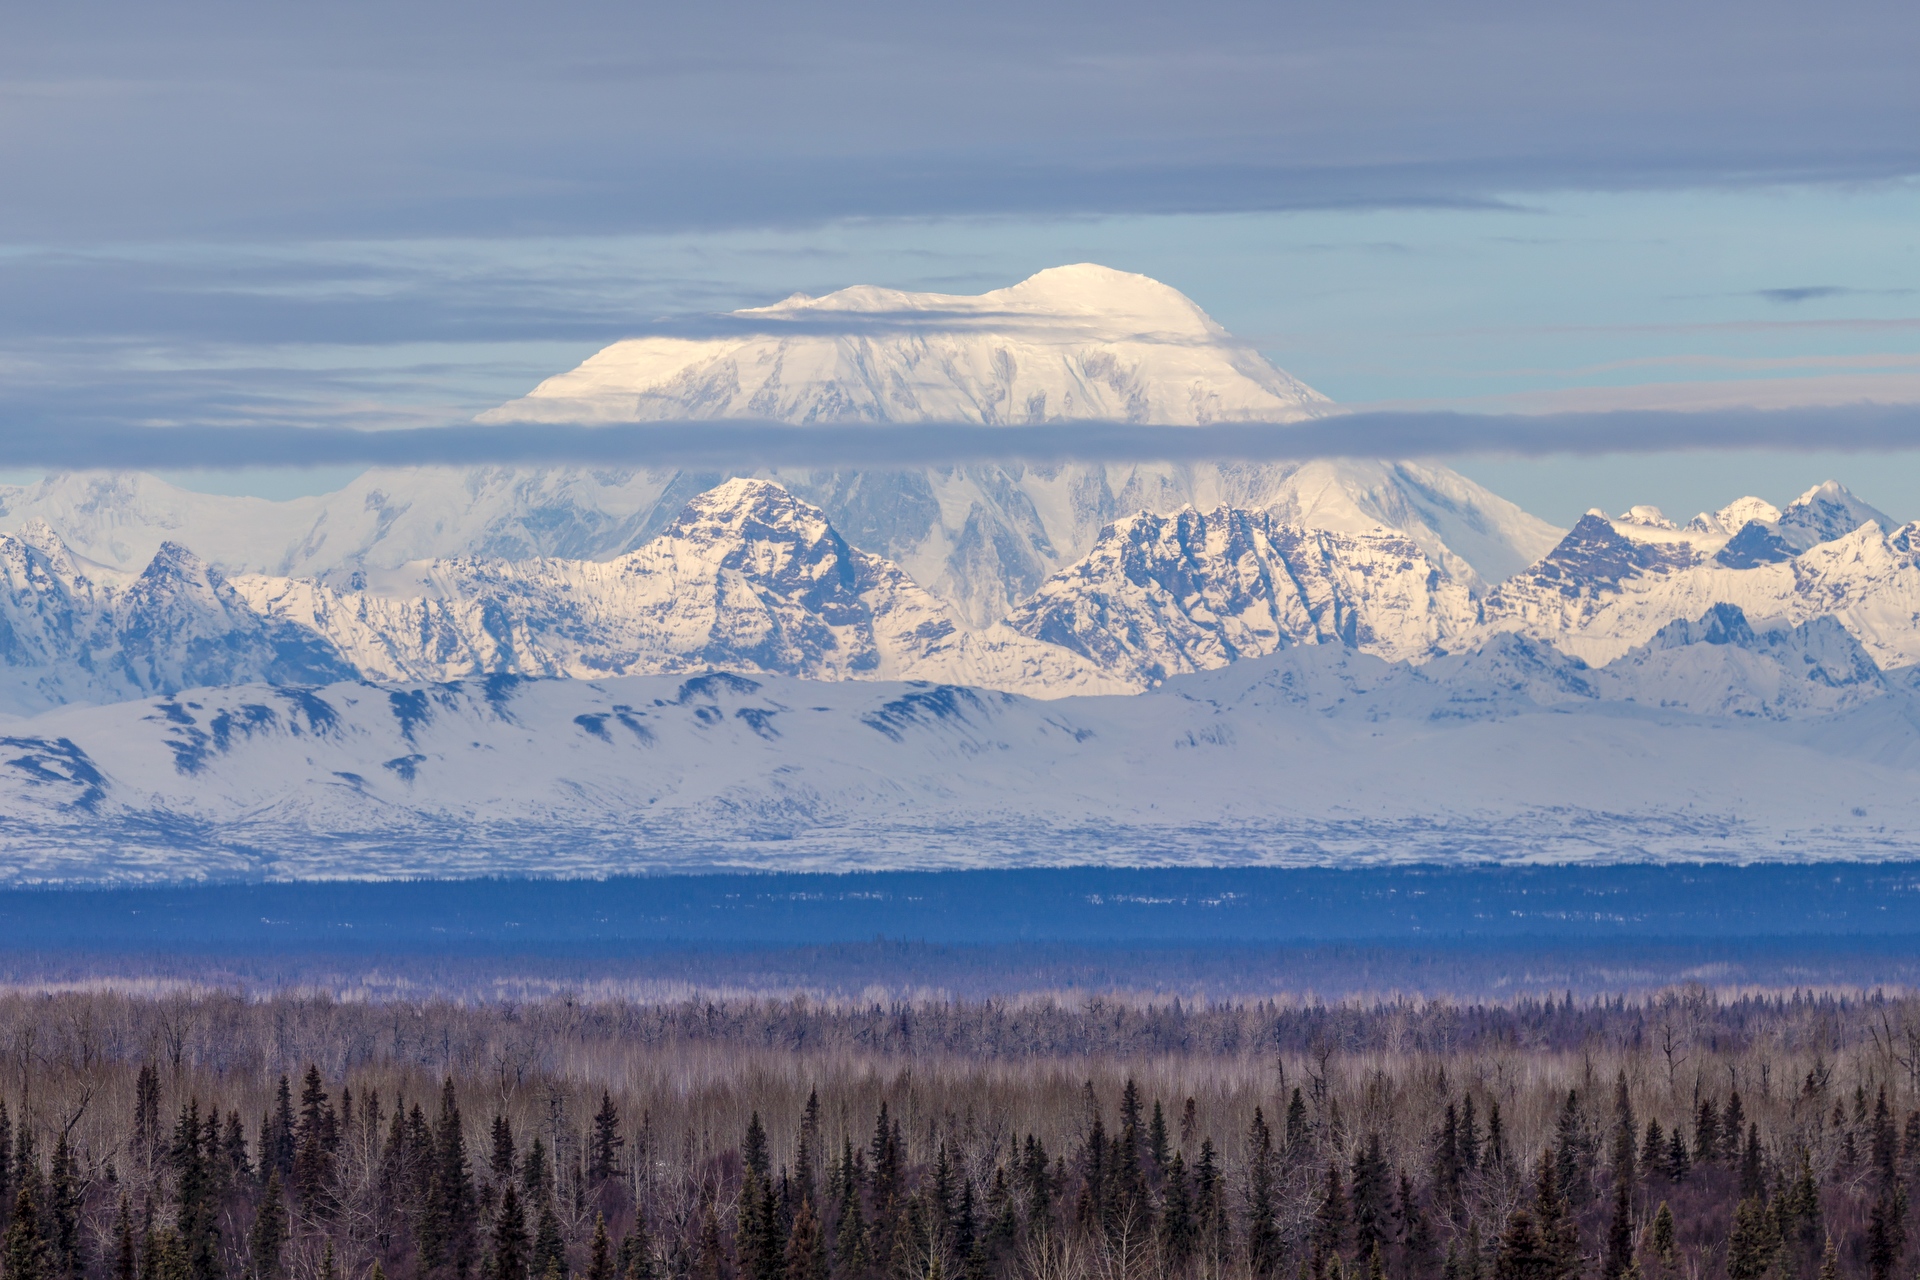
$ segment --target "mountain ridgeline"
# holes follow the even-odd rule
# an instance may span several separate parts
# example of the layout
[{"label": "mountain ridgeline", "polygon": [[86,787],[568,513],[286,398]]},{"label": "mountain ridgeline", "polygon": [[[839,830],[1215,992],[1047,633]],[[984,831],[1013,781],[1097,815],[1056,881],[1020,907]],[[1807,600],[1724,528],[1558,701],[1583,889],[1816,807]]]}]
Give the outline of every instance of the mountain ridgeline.
[{"label": "mountain ridgeline", "polygon": [[170,543],[137,575],[84,560],[42,521],[0,539],[5,574],[6,706],[21,713],[230,684],[320,684],[347,678],[406,683],[495,675],[589,679],[724,670],[825,680],[925,680],[1047,697],[1142,692],[1166,680],[1301,646],[1333,644],[1416,666],[1520,633],[1597,667],[1618,661],[1666,629],[1730,605],[1761,635],[1825,620],[1884,672],[1920,664],[1920,526],[1897,526],[1832,483],[1731,533],[1708,516],[1683,529],[1641,509],[1615,520],[1591,513],[1535,564],[1478,595],[1398,530],[1349,533],[1287,522],[1271,512],[1232,507],[1135,513],[1102,526],[1086,556],[1051,575],[992,624],[980,627],[897,564],[851,543],[824,513],[769,479],[734,479],[693,497],[657,537],[612,560],[459,556],[327,579],[240,573],[229,578]]},{"label": "mountain ridgeline", "polygon": [[[1829,481],[1781,508],[1751,496],[1680,525],[1648,506],[1555,529],[1444,467],[1403,461],[1328,459],[1309,462],[974,464],[877,471],[799,468],[732,476],[674,469],[484,468],[370,472],[337,493],[279,503],[188,494],[147,476],[59,476],[0,495],[0,709],[15,716],[0,763],[0,846],[13,879],[607,871],[710,865],[848,867],[1154,863],[1897,856],[1920,837],[1920,524],[1901,525]],[[1282,432],[1337,408],[1239,343],[1177,291],[1142,277],[1082,264],[977,298],[858,289],[733,314],[714,336],[623,341],[485,416],[490,421],[1131,422],[1182,428],[1236,420]]]}]

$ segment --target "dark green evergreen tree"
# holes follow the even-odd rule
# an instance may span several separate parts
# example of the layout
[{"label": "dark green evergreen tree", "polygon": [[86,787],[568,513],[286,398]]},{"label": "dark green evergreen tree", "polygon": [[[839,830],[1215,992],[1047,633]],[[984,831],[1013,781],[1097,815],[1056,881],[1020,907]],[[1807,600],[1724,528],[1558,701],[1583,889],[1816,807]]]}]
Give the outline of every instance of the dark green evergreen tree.
[{"label": "dark green evergreen tree", "polygon": [[115,1222],[113,1252],[108,1272],[109,1280],[136,1280],[137,1258],[130,1201],[124,1190],[120,1198]]},{"label": "dark green evergreen tree", "polygon": [[1388,1234],[1389,1201],[1391,1196],[1390,1171],[1382,1150],[1380,1134],[1371,1132],[1355,1153],[1351,1178],[1351,1218],[1356,1259],[1369,1259],[1375,1246],[1385,1242]]},{"label": "dark green evergreen tree", "polygon": [[1602,1280],[1620,1280],[1633,1265],[1633,1233],[1631,1195],[1628,1183],[1622,1179],[1614,1183],[1614,1203],[1607,1236],[1607,1249],[1602,1264],[1601,1272]]},{"label": "dark green evergreen tree", "polygon": [[1291,1156],[1296,1155],[1304,1149],[1308,1134],[1307,1113],[1301,1090],[1297,1087],[1292,1092],[1286,1115],[1286,1151]]},{"label": "dark green evergreen tree", "polygon": [[490,1244],[490,1270],[493,1280],[526,1280],[529,1274],[531,1254],[524,1212],[517,1190],[510,1180],[503,1184],[499,1201],[494,1212]]},{"label": "dark green evergreen tree", "polygon": [[1249,1269],[1256,1277],[1273,1276],[1280,1262],[1281,1242],[1276,1221],[1277,1203],[1277,1168],[1271,1133],[1260,1108],[1256,1105],[1247,1136],[1247,1253]]},{"label": "dark green evergreen tree", "polygon": [[476,1207],[454,1082],[449,1076],[443,1084],[440,1113],[432,1131],[419,1231],[419,1251],[424,1270],[464,1278],[472,1267],[475,1239]]},{"label": "dark green evergreen tree", "polygon": [[1338,1165],[1330,1161],[1327,1165],[1321,1202],[1316,1210],[1310,1233],[1310,1240],[1315,1260],[1315,1273],[1319,1273],[1327,1260],[1341,1256],[1345,1252],[1349,1222],[1348,1202]]},{"label": "dark green evergreen tree", "polygon": [[604,1091],[602,1103],[594,1118],[587,1171],[588,1182],[597,1186],[615,1177],[619,1170],[618,1152],[626,1143],[621,1135],[618,1113],[611,1099],[610,1092]]},{"label": "dark green evergreen tree", "polygon": [[559,1221],[552,1202],[549,1198],[539,1208],[531,1255],[531,1274],[536,1277],[543,1276],[557,1266],[564,1275],[567,1268],[564,1242]]},{"label": "dark green evergreen tree", "polygon": [[39,1211],[31,1183],[23,1179],[16,1196],[11,1223],[8,1227],[0,1253],[3,1257],[5,1280],[48,1280],[46,1248],[39,1229]]},{"label": "dark green evergreen tree", "polygon": [[270,1168],[249,1236],[249,1248],[251,1271],[254,1280],[277,1280],[281,1273],[282,1253],[288,1234],[288,1224],[282,1187],[278,1171]]},{"label": "dark green evergreen tree", "polygon": [[1696,1107],[1692,1156],[1693,1163],[1705,1165],[1717,1160],[1721,1153],[1718,1111],[1713,1098],[1702,1098]]}]

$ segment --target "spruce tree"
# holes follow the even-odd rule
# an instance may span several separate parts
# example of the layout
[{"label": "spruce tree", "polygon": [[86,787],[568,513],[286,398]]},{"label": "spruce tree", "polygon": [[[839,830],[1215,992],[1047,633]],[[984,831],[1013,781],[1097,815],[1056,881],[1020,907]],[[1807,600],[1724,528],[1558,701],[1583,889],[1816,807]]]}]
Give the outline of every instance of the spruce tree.
[{"label": "spruce tree", "polygon": [[1281,1243],[1275,1217],[1277,1211],[1275,1159],[1270,1131],[1257,1105],[1247,1139],[1248,1158],[1247,1251],[1249,1268],[1253,1275],[1261,1277],[1273,1275],[1279,1263]]},{"label": "spruce tree", "polygon": [[802,1199],[795,1214],[792,1231],[787,1241],[780,1280],[828,1280],[828,1263],[825,1239],[810,1200]]},{"label": "spruce tree", "polygon": [[45,1246],[39,1231],[39,1210],[34,1197],[32,1185],[23,1179],[16,1196],[11,1223],[5,1235],[3,1250],[5,1280],[48,1280]]},{"label": "spruce tree", "polygon": [[490,1270],[494,1280],[526,1280],[530,1266],[530,1249],[523,1208],[516,1187],[509,1181],[503,1185],[498,1205],[495,1210],[490,1243]]},{"label": "spruce tree", "polygon": [[1386,1241],[1390,1191],[1390,1172],[1382,1151],[1380,1136],[1377,1132],[1371,1132],[1354,1156],[1351,1183],[1351,1217],[1353,1232],[1353,1247],[1357,1258],[1366,1258],[1376,1245]]},{"label": "spruce tree", "polygon": [[1164,1113],[1160,1100],[1155,1098],[1152,1115],[1148,1128],[1148,1151],[1154,1171],[1158,1174],[1163,1172],[1167,1165],[1170,1149],[1170,1138]]},{"label": "spruce tree", "polygon": [[1705,1165],[1714,1162],[1721,1154],[1718,1113],[1713,1098],[1701,1098],[1696,1110],[1694,1140],[1692,1158],[1694,1163]]},{"label": "spruce tree", "polygon": [[1719,1130],[1722,1146],[1721,1158],[1728,1165],[1737,1165],[1743,1154],[1742,1147],[1747,1127],[1743,1103],[1738,1089],[1731,1089],[1720,1123]]},{"label": "spruce tree", "polygon": [[1307,1113],[1301,1090],[1297,1086],[1292,1092],[1286,1115],[1286,1150],[1290,1156],[1300,1152],[1304,1146],[1308,1133]]},{"label": "spruce tree", "polygon": [[1778,1247],[1772,1221],[1758,1197],[1750,1197],[1739,1201],[1728,1240],[1727,1269],[1729,1280],[1759,1280],[1772,1266]]},{"label": "spruce tree", "polygon": [[1519,1208],[1512,1213],[1497,1245],[1494,1266],[1494,1280],[1556,1280],[1555,1263],[1548,1245],[1542,1240],[1532,1213],[1527,1208]]},{"label": "spruce tree", "polygon": [[1310,1236],[1316,1262],[1316,1273],[1327,1259],[1339,1257],[1346,1245],[1348,1225],[1348,1204],[1338,1165],[1330,1160],[1327,1166],[1321,1203],[1316,1210]]},{"label": "spruce tree", "polygon": [[522,1168],[522,1182],[528,1201],[537,1203],[549,1198],[552,1192],[553,1180],[545,1145],[541,1137],[536,1134],[532,1141]]},{"label": "spruce tree", "polygon": [[80,1270],[79,1200],[80,1192],[75,1164],[67,1132],[63,1127],[56,1140],[48,1178],[46,1222],[49,1263],[54,1275],[66,1277],[75,1276]]},{"label": "spruce tree", "polygon": [[288,1231],[283,1192],[278,1171],[269,1168],[267,1182],[249,1236],[249,1249],[253,1280],[277,1280],[281,1273],[281,1258]]},{"label": "spruce tree", "polygon": [[1652,1229],[1651,1246],[1655,1254],[1664,1263],[1671,1264],[1674,1258],[1676,1245],[1674,1216],[1667,1202],[1662,1201],[1656,1213]]},{"label": "spruce tree", "polygon": [[588,1264],[584,1280],[616,1280],[611,1245],[607,1231],[604,1214],[597,1214],[594,1232],[590,1242]]},{"label": "spruce tree", "polygon": [[655,1280],[656,1274],[652,1240],[649,1234],[644,1212],[636,1210],[633,1229],[622,1244],[622,1280]]},{"label": "spruce tree", "polygon": [[1668,1178],[1675,1182],[1684,1181],[1689,1174],[1691,1163],[1687,1146],[1680,1127],[1676,1125],[1671,1134],[1665,1162],[1665,1172]]},{"label": "spruce tree", "polygon": [[284,1187],[293,1178],[296,1149],[295,1126],[289,1078],[283,1074],[279,1079],[274,1110],[267,1131],[262,1140],[263,1164],[268,1163],[280,1173]]},{"label": "spruce tree", "polygon": [[496,1186],[503,1186],[513,1181],[518,1167],[517,1149],[510,1121],[504,1115],[496,1113],[493,1119],[490,1134],[490,1146],[489,1175]]},{"label": "spruce tree", "polygon": [[1889,1280],[1904,1251],[1906,1239],[1905,1222],[1906,1195],[1903,1187],[1882,1191],[1869,1212],[1866,1237],[1866,1254],[1871,1280]]},{"label": "spruce tree", "polygon": [[618,1150],[625,1145],[620,1133],[618,1113],[608,1091],[603,1091],[602,1103],[594,1118],[587,1175],[590,1184],[596,1186],[613,1178],[618,1172]]},{"label": "spruce tree", "polygon": [[465,1278],[472,1265],[476,1208],[464,1140],[462,1121],[451,1076],[443,1084],[440,1113],[432,1131],[427,1156],[430,1167],[425,1184],[419,1236],[421,1261],[426,1270]]},{"label": "spruce tree", "polygon": [[1628,1182],[1621,1180],[1614,1183],[1614,1204],[1607,1237],[1607,1248],[1601,1271],[1602,1280],[1620,1280],[1633,1265],[1633,1233],[1631,1200]]},{"label": "spruce tree", "polygon": [[1510,1155],[1506,1148],[1505,1134],[1498,1100],[1494,1099],[1489,1101],[1489,1107],[1485,1161],[1488,1166],[1497,1170],[1505,1165]]},{"label": "spruce tree", "polygon": [[1665,1134],[1658,1120],[1650,1117],[1647,1122],[1638,1160],[1640,1171],[1648,1176],[1664,1171],[1667,1161],[1668,1148]]},{"label": "spruce tree", "polygon": [[108,1274],[110,1280],[136,1280],[137,1259],[129,1198],[123,1190],[119,1203],[114,1229],[114,1247]]},{"label": "spruce tree", "polygon": [[1191,1192],[1183,1155],[1176,1150],[1171,1156],[1165,1170],[1161,1222],[1161,1242],[1172,1269],[1177,1272],[1183,1269],[1194,1253],[1195,1227]]},{"label": "spruce tree", "polygon": [[557,1267],[564,1273],[566,1268],[565,1247],[558,1219],[550,1198],[540,1206],[531,1255],[531,1274],[536,1277],[544,1276],[550,1270]]}]

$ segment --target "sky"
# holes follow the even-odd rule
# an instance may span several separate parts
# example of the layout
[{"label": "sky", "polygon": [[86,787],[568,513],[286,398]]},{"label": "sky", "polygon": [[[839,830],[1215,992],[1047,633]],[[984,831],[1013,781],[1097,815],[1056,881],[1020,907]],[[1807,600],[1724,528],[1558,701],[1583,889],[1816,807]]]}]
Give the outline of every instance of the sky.
[{"label": "sky", "polygon": [[[99,465],[115,465],[112,427],[418,427],[460,422],[646,326],[858,283],[977,293],[1062,262],[1093,261],[1162,278],[1307,383],[1350,407],[1490,413],[1920,404],[1920,6],[1893,3],[1345,4],[900,4],[184,4],[107,3],[14,13],[0,62],[0,444],[57,434],[100,443]],[[1920,450],[1860,447],[1841,422],[1803,413],[1797,439],[1654,453],[1458,454],[1436,437],[1450,464],[1551,520],[1651,501],[1683,516],[1753,491],[1778,502],[1831,475],[1898,518],[1920,517]],[[353,466],[160,470],[192,488],[277,495],[337,487]]]}]

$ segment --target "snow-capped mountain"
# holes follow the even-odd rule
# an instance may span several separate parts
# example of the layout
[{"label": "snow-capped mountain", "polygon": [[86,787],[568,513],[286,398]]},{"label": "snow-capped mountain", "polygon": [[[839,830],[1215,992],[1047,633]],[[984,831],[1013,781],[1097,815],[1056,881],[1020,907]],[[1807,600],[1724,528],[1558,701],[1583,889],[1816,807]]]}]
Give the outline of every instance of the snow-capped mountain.
[{"label": "snow-capped mountain", "polygon": [[[1332,411],[1328,401],[1235,340],[1179,292],[1146,277],[1085,265],[1046,271],[1016,286],[971,298],[859,288],[727,316],[728,337],[623,341],[487,416],[490,420],[753,417],[785,421],[1010,422],[1107,419],[1180,426],[1222,421],[1287,422]],[[1046,578],[1087,554],[1103,526],[1136,512],[1231,506],[1271,513],[1286,523],[1359,535],[1383,526],[1411,538],[1437,567],[1477,592],[1536,561],[1563,532],[1445,468],[1426,464],[1326,459],[1302,464],[987,464],[878,471],[843,467],[760,472],[823,510],[850,542],[892,560],[950,605],[960,626],[990,628]],[[142,475],[62,476],[25,488],[0,488],[0,529],[43,517],[83,556],[136,570],[168,539],[190,546],[226,572],[337,579],[423,560],[461,557],[609,559],[637,549],[673,520],[689,498],[729,478],[726,474],[642,468],[372,470],[335,494],[280,503],[189,494]]]},{"label": "snow-capped mountain", "polygon": [[[0,761],[0,880],[607,873],[666,868],[777,867],[788,870],[1086,864],[1310,864],[1397,861],[1904,858],[1920,835],[1920,703],[1892,684],[1837,711],[1814,708],[1788,686],[1834,688],[1838,635],[1765,639],[1727,611],[1666,635],[1635,662],[1597,673],[1525,636],[1493,635],[1481,648],[1411,668],[1333,645],[1295,647],[1125,698],[1030,699],[948,685],[808,681],[727,674],[536,681],[503,675],[431,685],[238,686],[103,707],[71,707],[11,725]],[[1778,715],[1674,709],[1694,654],[1714,659],[1738,649],[1774,684]]]},{"label": "snow-capped mountain", "polygon": [[307,629],[262,616],[241,600],[224,578],[183,547],[165,542],[140,574],[128,574],[78,558],[45,523],[32,522],[17,534],[0,534],[0,710],[26,714],[68,702],[113,702],[196,687],[254,682],[313,683],[352,677],[356,673],[326,642]]},{"label": "snow-capped mountain", "polygon": [[1717,604],[1737,604],[1749,618],[1791,625],[1829,617],[1850,632],[1882,669],[1914,666],[1920,659],[1920,525],[1898,526],[1830,481],[1811,490],[1773,521],[1750,518],[1732,538],[1702,517],[1683,530],[1643,508],[1615,520],[1591,512],[1540,562],[1498,586],[1484,599],[1484,623],[1492,629],[1522,631],[1595,664],[1608,663],[1679,619],[1697,618]]},{"label": "snow-capped mountain", "polygon": [[1318,415],[1331,407],[1326,398],[1243,347],[1181,292],[1149,278],[1086,263],[1045,270],[1011,287],[969,297],[856,286],[817,299],[798,294],[774,305],[731,313],[733,334],[706,338],[648,337],[615,342],[572,371],[549,378],[524,397],[481,415],[482,422],[607,422],[747,418],[799,423],[944,421],[998,424],[1093,420],[1163,425],[1198,425],[1228,421],[1288,422]]},{"label": "snow-capped mountain", "polygon": [[372,680],[441,680],[486,673],[577,677],[729,670],[793,675],[822,680],[926,678],[1024,690],[1043,696],[1139,690],[1145,683],[1109,672],[1076,653],[1002,627],[970,632],[957,627],[948,609],[891,562],[848,545],[821,512],[768,481],[735,479],[696,497],[670,526],[641,549],[610,561],[460,559],[421,562],[382,574],[361,573],[340,587],[310,580],[241,576],[234,585],[262,616],[321,636]]},{"label": "snow-capped mountain", "polygon": [[1189,508],[1168,517],[1142,512],[1108,526],[1085,559],[1051,577],[1007,618],[1012,630],[1083,654],[1104,670],[1149,685],[1176,674],[1212,669],[1296,644],[1339,643],[1392,660],[1425,658],[1444,640],[1473,626],[1476,612],[1465,588],[1436,569],[1409,538],[1382,530],[1350,535],[1281,524],[1268,514],[1223,506],[1205,514]]}]

